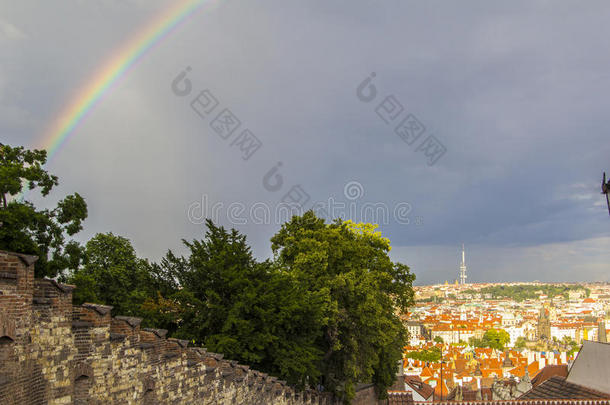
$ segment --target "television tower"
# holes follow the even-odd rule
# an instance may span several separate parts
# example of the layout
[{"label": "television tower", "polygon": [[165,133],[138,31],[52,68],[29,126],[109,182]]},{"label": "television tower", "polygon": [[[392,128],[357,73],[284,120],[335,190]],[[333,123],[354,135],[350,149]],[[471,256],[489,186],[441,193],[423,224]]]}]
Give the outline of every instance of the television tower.
[{"label": "television tower", "polygon": [[465,261],[465,255],[464,244],[462,244],[462,261],[460,267],[460,272],[459,276],[461,285],[465,285],[467,276],[466,274],[467,268]]}]

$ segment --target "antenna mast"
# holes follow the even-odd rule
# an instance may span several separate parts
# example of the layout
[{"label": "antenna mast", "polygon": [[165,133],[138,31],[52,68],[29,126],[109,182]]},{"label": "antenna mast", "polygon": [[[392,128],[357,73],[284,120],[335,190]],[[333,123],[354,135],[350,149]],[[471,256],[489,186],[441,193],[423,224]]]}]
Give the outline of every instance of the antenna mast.
[{"label": "antenna mast", "polygon": [[460,279],[460,283],[461,285],[465,285],[467,276],[466,274],[467,268],[465,260],[465,253],[464,244],[462,244],[462,261],[460,267],[460,275],[459,273]]}]

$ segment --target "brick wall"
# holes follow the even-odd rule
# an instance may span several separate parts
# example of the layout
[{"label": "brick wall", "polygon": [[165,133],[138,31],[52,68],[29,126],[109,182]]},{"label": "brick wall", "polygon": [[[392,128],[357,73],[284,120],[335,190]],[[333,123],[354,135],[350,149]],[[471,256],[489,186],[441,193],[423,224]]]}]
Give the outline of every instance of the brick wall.
[{"label": "brick wall", "polygon": [[207,352],[204,348],[188,347],[188,342],[166,337],[166,330],[140,328],[141,319],[133,317],[111,317],[109,306],[87,304],[77,307],[72,307],[72,286],[59,284],[52,280],[42,280],[33,278],[35,257],[0,251],[0,404],[245,404],[333,404],[330,397],[314,391],[297,392],[283,381],[234,362],[225,360],[221,354]]}]

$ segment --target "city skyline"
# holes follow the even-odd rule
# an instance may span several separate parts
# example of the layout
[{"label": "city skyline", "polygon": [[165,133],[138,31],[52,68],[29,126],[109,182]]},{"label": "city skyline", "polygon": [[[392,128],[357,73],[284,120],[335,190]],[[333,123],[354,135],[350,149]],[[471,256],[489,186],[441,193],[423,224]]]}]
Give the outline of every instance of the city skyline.
[{"label": "city skyline", "polygon": [[287,0],[117,0],[0,1],[0,403],[27,404],[410,405],[454,404],[507,405],[610,405],[610,113],[610,2],[606,0],[435,1]]}]

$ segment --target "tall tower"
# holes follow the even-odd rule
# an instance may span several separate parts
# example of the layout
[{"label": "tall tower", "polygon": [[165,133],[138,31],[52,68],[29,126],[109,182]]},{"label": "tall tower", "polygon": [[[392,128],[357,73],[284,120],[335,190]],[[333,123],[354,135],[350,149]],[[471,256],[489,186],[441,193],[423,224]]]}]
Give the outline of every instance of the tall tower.
[{"label": "tall tower", "polygon": [[605,323],[604,321],[600,321],[598,325],[598,342],[600,342],[607,343],[606,330]]},{"label": "tall tower", "polygon": [[459,276],[461,285],[465,285],[467,276],[466,274],[467,268],[465,261],[465,255],[464,244],[462,244],[462,261],[460,267],[460,271]]}]

